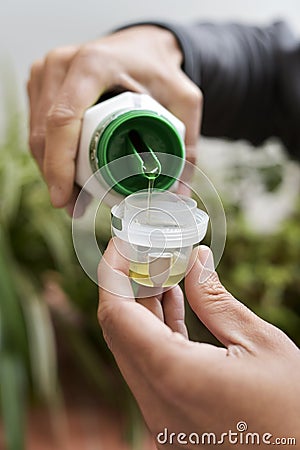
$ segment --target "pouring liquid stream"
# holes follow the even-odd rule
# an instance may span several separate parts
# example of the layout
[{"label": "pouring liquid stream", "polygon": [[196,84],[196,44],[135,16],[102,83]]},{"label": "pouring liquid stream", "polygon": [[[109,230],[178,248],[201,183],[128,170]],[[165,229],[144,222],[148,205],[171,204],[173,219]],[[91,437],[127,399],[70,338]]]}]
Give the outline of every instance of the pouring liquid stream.
[{"label": "pouring liquid stream", "polygon": [[150,225],[150,211],[151,205],[152,193],[154,188],[155,178],[157,177],[148,177],[148,186],[147,203],[147,221]]},{"label": "pouring liquid stream", "polygon": [[161,171],[161,165],[159,160],[154,152],[145,142],[137,131],[133,129],[129,132],[128,136],[131,143],[134,151],[140,160],[141,166],[142,171],[144,175],[148,180],[148,186],[147,209],[147,222],[150,223],[150,215],[151,201],[154,185],[156,178],[160,175]]},{"label": "pouring liquid stream", "polygon": [[[158,287],[164,286],[165,287],[174,285],[182,279],[185,268],[182,263],[179,255],[174,256],[172,253],[165,253],[164,255],[151,253],[147,262],[132,262],[130,266],[129,274],[131,278],[140,284],[151,287],[155,286]],[[131,130],[128,135],[134,152],[140,161],[140,166],[144,176],[148,179],[147,205],[146,220],[147,224],[151,225],[151,207],[152,195],[156,179],[161,175],[161,165],[159,160],[156,155],[150,147],[148,147],[140,135],[136,130]]]}]

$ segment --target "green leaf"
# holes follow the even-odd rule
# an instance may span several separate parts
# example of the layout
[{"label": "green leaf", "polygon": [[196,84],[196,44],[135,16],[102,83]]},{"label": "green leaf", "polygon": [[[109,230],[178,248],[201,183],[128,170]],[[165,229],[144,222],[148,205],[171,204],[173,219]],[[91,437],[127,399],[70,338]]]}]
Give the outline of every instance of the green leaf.
[{"label": "green leaf", "polygon": [[24,165],[18,161],[18,158],[12,158],[9,153],[8,155],[9,149],[4,151],[4,153],[2,148],[1,155],[2,160],[0,164],[0,190],[1,194],[0,203],[0,216],[2,224],[6,224],[7,227],[16,219],[21,200],[23,190],[24,182],[28,171]]},{"label": "green leaf", "polygon": [[24,352],[26,348],[26,337],[23,318],[17,294],[15,282],[12,271],[10,270],[13,266],[13,262],[9,250],[7,241],[5,241],[5,235],[0,225],[0,307],[1,329],[2,336],[1,343],[5,348],[10,350]]},{"label": "green leaf", "polygon": [[33,286],[26,278],[23,274],[19,274],[18,279],[23,289],[24,298],[21,303],[24,314],[27,332],[33,384],[38,395],[50,405],[54,400],[57,392],[57,365],[54,332],[50,316],[47,305],[41,299],[38,295]]},{"label": "green leaf", "polygon": [[77,363],[83,370],[87,377],[94,385],[102,395],[103,399],[112,403],[115,401],[112,391],[113,387],[111,381],[108,376],[108,371],[98,354],[97,349],[93,347],[85,335],[72,327],[70,324],[65,323],[63,331],[66,339],[71,347]]},{"label": "green leaf", "polygon": [[25,429],[25,407],[26,409],[24,393],[25,377],[22,365],[19,359],[16,355],[5,352],[0,352],[0,379],[1,407],[7,450],[20,450],[24,449]]}]

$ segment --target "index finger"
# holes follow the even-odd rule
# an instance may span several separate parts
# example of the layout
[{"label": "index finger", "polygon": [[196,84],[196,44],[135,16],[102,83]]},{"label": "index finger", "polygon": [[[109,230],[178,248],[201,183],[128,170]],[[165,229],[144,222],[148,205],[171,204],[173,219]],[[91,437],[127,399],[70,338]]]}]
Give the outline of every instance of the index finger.
[{"label": "index finger", "polygon": [[196,162],[196,149],[200,134],[202,116],[203,96],[201,91],[180,69],[170,80],[168,86],[169,92],[171,93],[170,100],[167,105],[168,109],[184,123],[186,127],[185,141],[186,149],[186,159],[193,164]]},{"label": "index finger", "polygon": [[200,134],[202,114],[203,98],[202,93],[198,87],[180,70],[175,77],[170,80],[169,87],[171,93],[173,93],[171,100],[167,106],[186,126],[185,142],[186,152],[186,159],[190,164],[186,164],[179,180],[178,193],[189,196],[190,194],[190,189],[189,184],[192,178],[194,165],[197,160],[197,146]]},{"label": "index finger", "polygon": [[99,265],[98,273],[99,283],[99,299],[98,318],[104,333],[105,338],[121,369],[134,365],[146,375],[151,371],[162,371],[176,348],[179,340],[176,334],[150,311],[134,300],[128,275],[128,269],[126,261],[118,250],[119,243],[115,245],[118,240],[114,238],[110,242]]},{"label": "index finger", "polygon": [[109,70],[101,70],[101,62],[98,57],[96,64],[96,57],[95,52],[82,51],[75,57],[62,86],[49,113],[47,120],[45,155],[43,172],[50,192],[52,204],[56,207],[62,207],[66,205],[71,197],[72,193],[75,175],[75,163],[80,135],[82,117],[85,111],[89,106],[93,105],[108,86]]}]

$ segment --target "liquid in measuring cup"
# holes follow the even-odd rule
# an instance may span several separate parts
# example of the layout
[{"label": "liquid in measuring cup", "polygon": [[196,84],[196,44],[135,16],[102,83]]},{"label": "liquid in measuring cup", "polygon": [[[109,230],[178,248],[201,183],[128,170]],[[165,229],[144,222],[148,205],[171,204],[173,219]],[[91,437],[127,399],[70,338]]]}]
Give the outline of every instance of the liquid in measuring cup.
[{"label": "liquid in measuring cup", "polygon": [[150,266],[151,262],[137,262],[131,261],[129,273],[129,277],[137,283],[144,286],[153,287],[158,286],[165,287],[169,287],[173,286],[177,284],[184,278],[187,266],[186,258],[179,255],[179,252],[172,254],[171,260],[170,269],[166,275],[167,279],[161,284],[155,284],[155,277],[151,276]]}]

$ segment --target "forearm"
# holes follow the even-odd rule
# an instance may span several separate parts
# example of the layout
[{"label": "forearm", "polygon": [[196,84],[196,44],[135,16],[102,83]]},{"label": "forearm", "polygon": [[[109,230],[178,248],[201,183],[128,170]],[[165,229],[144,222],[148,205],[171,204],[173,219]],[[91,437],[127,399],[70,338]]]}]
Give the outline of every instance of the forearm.
[{"label": "forearm", "polygon": [[260,144],[266,139],[272,136],[278,137],[295,157],[300,158],[300,133],[298,125],[298,119],[300,115],[300,91],[299,87],[300,69],[300,45],[285,23],[279,23],[263,28],[237,24],[220,24],[202,23],[191,25],[155,22],[156,25],[169,29],[176,36],[183,53],[183,70],[202,91],[204,96],[204,106],[202,126],[202,135],[235,139],[245,139],[256,145]]},{"label": "forearm", "polygon": [[[202,90],[204,97],[204,107],[202,133],[209,136],[247,139],[256,144],[272,133],[272,124],[271,120],[274,96],[275,82],[275,66],[273,44],[269,30],[260,30],[256,28],[232,24],[225,25],[199,24],[186,29],[185,37],[189,42],[193,53],[186,60],[185,70]],[[184,46],[188,47],[188,41]]]}]

